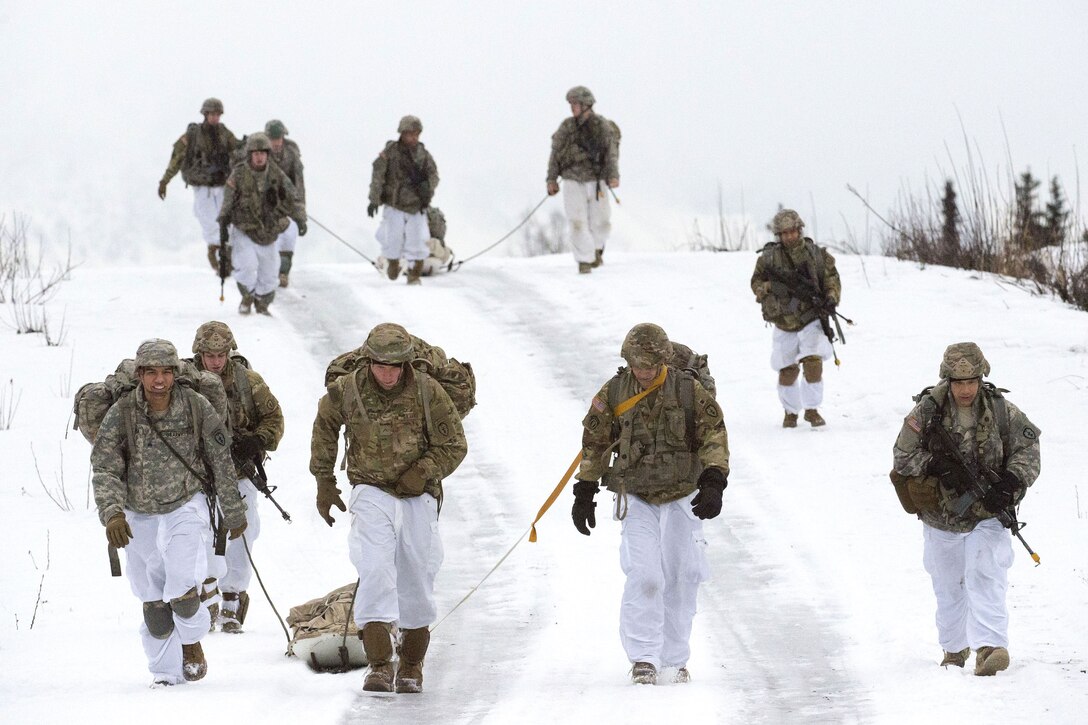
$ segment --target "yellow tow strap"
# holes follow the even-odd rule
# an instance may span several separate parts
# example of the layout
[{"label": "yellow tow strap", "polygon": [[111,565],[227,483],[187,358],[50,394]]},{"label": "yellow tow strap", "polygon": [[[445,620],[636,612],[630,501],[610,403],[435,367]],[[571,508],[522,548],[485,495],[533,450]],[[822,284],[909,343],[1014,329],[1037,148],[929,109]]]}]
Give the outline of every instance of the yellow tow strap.
[{"label": "yellow tow strap", "polygon": [[[582,459],[582,452],[579,451],[561,479],[539,510],[530,528],[529,539],[531,543],[537,542],[537,536],[535,526],[554,503],[578,467]],[[659,374],[647,388],[619,404],[613,412],[614,416],[623,415],[649,394],[662,386],[666,378],[668,370],[667,365],[662,365]]]}]

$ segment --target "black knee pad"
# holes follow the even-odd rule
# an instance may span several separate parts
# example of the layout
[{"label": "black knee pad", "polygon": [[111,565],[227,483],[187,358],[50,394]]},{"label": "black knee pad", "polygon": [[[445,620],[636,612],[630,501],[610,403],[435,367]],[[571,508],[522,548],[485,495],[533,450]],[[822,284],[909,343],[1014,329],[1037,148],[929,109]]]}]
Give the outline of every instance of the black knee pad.
[{"label": "black knee pad", "polygon": [[201,603],[195,586],[183,595],[170,601],[170,608],[180,617],[187,619],[192,617],[198,612]]},{"label": "black knee pad", "polygon": [[794,364],[779,370],[779,385],[787,387],[792,386],[796,381],[800,373],[800,367],[796,364]]},{"label": "black knee pad", "polygon": [[821,382],[822,378],[823,360],[818,356],[813,355],[805,357],[801,361],[805,380],[809,383],[816,383]]},{"label": "black knee pad", "polygon": [[164,601],[143,602],[143,614],[145,623],[151,635],[156,639],[163,640],[168,639],[174,628],[173,618],[171,607]]}]

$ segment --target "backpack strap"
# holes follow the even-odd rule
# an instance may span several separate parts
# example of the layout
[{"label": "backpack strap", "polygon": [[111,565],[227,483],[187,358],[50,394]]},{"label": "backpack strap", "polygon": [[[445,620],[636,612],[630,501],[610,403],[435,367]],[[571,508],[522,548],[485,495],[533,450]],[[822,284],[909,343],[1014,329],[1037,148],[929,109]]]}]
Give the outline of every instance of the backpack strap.
[{"label": "backpack strap", "polygon": [[677,382],[677,391],[679,400],[683,408],[685,416],[686,438],[689,448],[693,447],[695,442],[694,397],[694,377],[690,374],[684,374],[687,372],[682,370]]},{"label": "backpack strap", "polygon": [[416,378],[419,391],[423,406],[426,427],[424,433],[428,435],[433,426],[430,407],[431,397],[431,392],[421,377],[418,370],[414,370],[413,374]]},{"label": "backpack strap", "polygon": [[252,392],[252,387],[246,374],[246,369],[242,365],[235,362],[233,365],[233,370],[234,384],[240,395],[243,407],[249,420],[255,424],[259,417],[253,397]]}]

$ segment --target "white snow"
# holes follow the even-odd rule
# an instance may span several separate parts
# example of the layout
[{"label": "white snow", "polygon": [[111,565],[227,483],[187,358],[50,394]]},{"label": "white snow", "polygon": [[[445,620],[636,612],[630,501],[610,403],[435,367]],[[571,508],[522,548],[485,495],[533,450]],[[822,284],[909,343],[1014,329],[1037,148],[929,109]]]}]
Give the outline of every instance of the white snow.
[{"label": "white snow", "polygon": [[[385,722],[861,722],[974,721],[1083,722],[1088,702],[1088,630],[1082,622],[1088,597],[1088,495],[1081,501],[1088,366],[1085,314],[998,278],[874,257],[841,256],[843,311],[857,321],[838,350],[842,367],[826,366],[825,430],[783,430],[769,364],[770,336],[748,289],[753,253],[610,254],[593,275],[578,276],[569,254],[528,260],[486,256],[416,289],[386,281],[364,264],[311,265],[301,247],[290,289],[278,295],[271,318],[237,316],[235,290],[220,304],[214,275],[200,266],[78,269],[47,308],[52,323],[64,316],[68,331],[62,346],[0,328],[0,387],[21,398],[10,430],[0,431],[0,723],[257,721],[265,723]],[[110,578],[103,529],[87,499],[89,444],[66,428],[73,393],[84,382],[101,379],[145,337],[166,337],[187,354],[196,326],[209,319],[225,320],[285,408],[287,434],[267,469],[294,521],[290,526],[262,501],[263,531],[253,556],[280,613],[354,579],[346,551],[347,515],[329,529],[314,511],[315,484],[308,472],[309,434],[327,360],[360,343],[374,323],[393,320],[476,368],[479,405],[466,420],[470,455],[447,483],[441,526],[447,556],[437,584],[440,614],[448,613],[519,539],[579,448],[581,419],[594,392],[614,371],[623,334],[638,321],[657,321],[676,339],[709,354],[730,434],[733,467],[721,517],[706,524],[713,578],[701,590],[688,685],[632,686],[617,632],[619,594],[618,525],[606,518],[608,495],[600,495],[598,526],[588,540],[573,530],[566,491],[538,525],[539,543],[523,541],[479,589],[434,631],[423,695],[374,698],[360,694],[361,672],[321,676],[283,655],[286,639],[256,583],[245,635],[211,634],[203,641],[210,671],[202,682],[153,691],[139,640],[140,606],[123,578]],[[902,513],[887,479],[893,441],[913,394],[934,381],[943,347],[967,339],[978,341],[992,364],[993,378],[1042,430],[1043,473],[1023,504],[1024,534],[1043,558],[1037,569],[1018,545],[1010,576],[1011,668],[992,679],[938,667],[933,595],[921,562],[921,524]],[[38,475],[55,495],[62,485],[72,509],[64,512],[48,498]]]}]

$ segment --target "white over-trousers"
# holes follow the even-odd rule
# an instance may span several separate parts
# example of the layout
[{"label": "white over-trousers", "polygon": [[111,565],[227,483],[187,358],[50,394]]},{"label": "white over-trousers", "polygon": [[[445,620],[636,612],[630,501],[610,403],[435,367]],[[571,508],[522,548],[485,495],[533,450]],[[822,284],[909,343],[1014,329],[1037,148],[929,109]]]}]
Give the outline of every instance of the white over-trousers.
[{"label": "white over-trousers", "polygon": [[[165,514],[141,514],[126,510],[125,515],[134,536],[126,547],[126,574],[132,591],[141,602],[169,602],[201,584],[207,575],[207,537],[210,530],[208,506],[204,494],[198,493],[180,508]],[[206,606],[199,606],[194,616],[185,619],[173,612],[174,629],[166,639],[157,639],[151,635],[145,623],[141,623],[139,630],[149,669],[154,680],[178,684],[184,681],[182,669],[182,645],[198,642],[209,631],[210,621]]]},{"label": "white over-trousers", "polygon": [[[799,331],[790,332],[774,327],[771,358],[770,362],[773,369],[777,371],[798,363],[802,358],[814,355],[824,360],[832,359],[834,353],[830,342],[824,333],[818,319],[809,323]],[[792,386],[777,385],[780,402],[786,412],[796,414],[805,409],[817,409],[823,401],[823,382],[810,383],[805,380],[801,374]]]},{"label": "white over-trousers", "polygon": [[288,218],[289,223],[287,229],[279,235],[276,241],[277,252],[294,252],[297,242],[298,236],[298,226],[294,219]]},{"label": "white over-trousers", "polygon": [[429,253],[427,242],[430,236],[430,232],[425,211],[412,214],[384,205],[382,213],[382,219],[375,236],[381,247],[381,255],[388,260],[398,260],[403,258],[407,263],[425,259]]},{"label": "white over-trousers", "polygon": [[[208,576],[219,580],[218,587],[221,592],[230,592],[235,593],[247,590],[252,577],[252,567],[246,551],[247,543],[251,554],[261,530],[261,521],[258,508],[258,499],[261,495],[249,479],[244,477],[238,480],[238,489],[246,505],[246,517],[247,527],[242,537],[226,541],[225,556],[214,556],[214,535],[209,536],[208,557]],[[205,602],[208,607],[220,601],[218,596]]]},{"label": "white over-trousers", "polygon": [[972,532],[964,533],[948,532],[923,524],[924,551],[923,556],[924,567],[930,575],[937,602],[936,621],[940,646],[947,652],[959,652],[965,648],[1008,647],[1008,615],[1006,607],[1006,595],[1008,587],[1008,572],[1014,557],[1010,534],[997,519],[990,518],[979,523]]},{"label": "white over-trousers", "polygon": [[649,504],[632,494],[627,497],[627,513],[622,522],[620,562],[626,577],[620,608],[620,639],[630,662],[647,662],[659,667],[685,667],[690,654],[689,640],[696,607],[699,584],[709,578],[702,523],[690,510],[693,494],[680,500],[660,505]]},{"label": "white over-trousers", "polygon": [[207,245],[216,247],[220,246],[218,214],[219,216],[224,196],[224,186],[193,186],[194,199],[193,210],[195,216],[199,222],[204,240]]},{"label": "white over-trousers", "polygon": [[610,217],[611,211],[609,198],[610,194],[606,182],[582,182],[563,179],[563,204],[570,224],[572,252],[576,261],[580,263],[591,263],[595,261],[595,251],[604,249],[611,230]]},{"label": "white over-trousers", "polygon": [[433,593],[435,578],[443,559],[443,550],[438,528],[438,507],[436,499],[429,494],[400,499],[370,485],[355,485],[351,492],[349,510],[353,517],[348,540],[350,558],[358,571],[360,581],[354,609],[355,623],[360,630],[367,622],[396,622],[402,630],[428,626],[434,622],[437,611]]},{"label": "white over-trousers", "polygon": [[244,233],[232,226],[231,231],[231,256],[235,281],[254,295],[263,295],[275,290],[278,285],[278,278],[280,262],[278,251],[277,242],[263,245],[257,243]]}]

